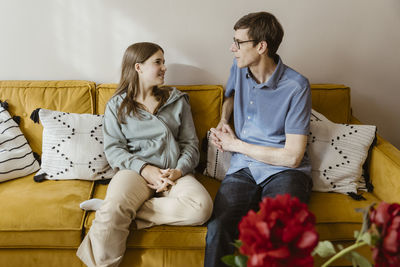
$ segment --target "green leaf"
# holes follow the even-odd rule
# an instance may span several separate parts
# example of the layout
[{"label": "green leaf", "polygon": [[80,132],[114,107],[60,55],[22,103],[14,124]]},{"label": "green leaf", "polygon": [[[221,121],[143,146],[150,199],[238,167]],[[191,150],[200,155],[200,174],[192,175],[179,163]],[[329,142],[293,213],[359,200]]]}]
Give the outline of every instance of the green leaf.
[{"label": "green leaf", "polygon": [[358,253],[354,251],[351,251],[350,253],[352,258],[353,264],[353,266],[364,267],[372,267],[372,264],[364,257]]},{"label": "green leaf", "polygon": [[240,267],[246,267],[247,265],[247,260],[248,260],[247,256],[241,255],[239,255],[235,257],[235,264]]},{"label": "green leaf", "polygon": [[226,265],[235,267],[238,265],[235,265],[235,255],[225,255],[227,256],[223,256],[221,259],[223,263],[224,262]]},{"label": "green leaf", "polygon": [[336,253],[335,249],[333,245],[330,241],[320,241],[315,249],[314,248],[313,255],[315,255],[316,254],[323,258],[326,257],[333,255]]},{"label": "green leaf", "polygon": [[368,229],[370,225],[369,212],[371,209],[376,203],[375,202],[371,204],[368,207],[364,208],[356,208],[355,211],[363,214],[363,223],[361,228],[361,232],[362,234],[366,232]]},{"label": "green leaf", "polygon": [[232,244],[237,248],[240,248],[242,245],[242,241],[240,240],[234,240],[236,241]]},{"label": "green leaf", "polygon": [[365,232],[360,238],[360,240],[364,241],[366,243],[371,246],[372,242],[372,238],[370,233],[369,232]]}]

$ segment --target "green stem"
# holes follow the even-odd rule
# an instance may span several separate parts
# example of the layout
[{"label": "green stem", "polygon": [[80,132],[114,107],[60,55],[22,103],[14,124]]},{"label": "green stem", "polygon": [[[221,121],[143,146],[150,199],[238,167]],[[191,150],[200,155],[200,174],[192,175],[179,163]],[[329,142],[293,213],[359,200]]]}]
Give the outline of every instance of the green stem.
[{"label": "green stem", "polygon": [[347,253],[362,246],[367,245],[369,245],[365,242],[363,241],[359,242],[358,242],[342,250],[338,253],[336,254],[332,257],[320,267],[326,267],[330,264],[337,259],[341,257]]}]

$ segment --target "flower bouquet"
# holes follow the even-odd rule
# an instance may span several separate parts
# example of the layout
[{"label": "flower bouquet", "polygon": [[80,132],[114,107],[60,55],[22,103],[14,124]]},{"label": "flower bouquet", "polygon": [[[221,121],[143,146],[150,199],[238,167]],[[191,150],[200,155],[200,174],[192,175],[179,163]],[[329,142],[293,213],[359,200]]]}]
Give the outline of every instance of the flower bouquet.
[{"label": "flower bouquet", "polygon": [[230,266],[313,266],[313,260],[311,253],[318,243],[318,235],[315,229],[315,216],[308,209],[306,204],[302,203],[296,198],[292,198],[287,194],[283,195],[278,195],[274,198],[264,198],[260,204],[260,209],[257,213],[251,210],[244,216],[239,224],[239,239],[235,244],[239,249],[240,255],[229,255],[222,258],[223,262]]},{"label": "flower bouquet", "polygon": [[234,245],[239,249],[237,254],[224,256],[221,261],[230,266],[249,266],[253,267],[264,266],[313,266],[313,256],[332,257],[321,266],[328,266],[337,259],[344,256],[355,266],[372,266],[367,259],[353,250],[366,245],[371,246],[375,266],[382,267],[389,267],[400,266],[400,205],[381,202],[375,210],[374,205],[360,211],[364,212],[364,221],[361,231],[355,231],[356,242],[347,248],[338,245],[338,252],[330,241],[318,241],[318,235],[315,229],[315,217],[308,209],[306,204],[300,202],[297,198],[293,198],[287,195],[279,195],[274,198],[264,198],[260,204],[259,212],[250,211],[244,216],[239,224],[239,238]]}]

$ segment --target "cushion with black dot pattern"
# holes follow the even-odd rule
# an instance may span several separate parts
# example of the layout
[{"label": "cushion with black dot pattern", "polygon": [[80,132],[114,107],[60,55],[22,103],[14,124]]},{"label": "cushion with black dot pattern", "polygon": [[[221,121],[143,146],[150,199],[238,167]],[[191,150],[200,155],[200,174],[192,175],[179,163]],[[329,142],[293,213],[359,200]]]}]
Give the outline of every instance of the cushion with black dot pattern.
[{"label": "cushion with black dot pattern", "polygon": [[99,180],[112,178],[114,172],[107,162],[104,151],[102,127],[103,123],[103,115],[82,114],[78,114],[55,111],[44,109],[39,109],[39,119],[43,127],[41,168],[35,176],[41,176],[45,175],[45,178],[53,180],[78,179],[83,180]]},{"label": "cushion with black dot pattern", "polygon": [[362,167],[368,155],[369,149],[376,135],[376,126],[367,125],[340,124],[329,121],[326,117],[314,110],[313,109],[310,121],[310,131],[308,139],[307,151],[312,163],[312,168],[313,190],[322,192],[355,193],[361,189],[366,189],[365,181],[362,175]]},{"label": "cushion with black dot pattern", "polygon": [[225,178],[225,175],[229,168],[231,156],[231,152],[219,150],[211,141],[210,138],[211,131],[207,131],[207,164],[204,170],[203,174],[221,181]]}]

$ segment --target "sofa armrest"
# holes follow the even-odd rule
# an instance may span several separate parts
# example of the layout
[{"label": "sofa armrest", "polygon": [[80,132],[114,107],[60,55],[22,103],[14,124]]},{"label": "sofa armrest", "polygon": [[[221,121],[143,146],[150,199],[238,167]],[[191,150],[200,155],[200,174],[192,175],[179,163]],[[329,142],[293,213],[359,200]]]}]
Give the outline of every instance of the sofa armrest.
[{"label": "sofa armrest", "polygon": [[395,202],[400,203],[400,151],[386,140],[379,136],[378,137],[377,144],[373,147],[369,168],[369,172],[371,181],[374,187],[373,193],[382,200],[390,203]]}]

